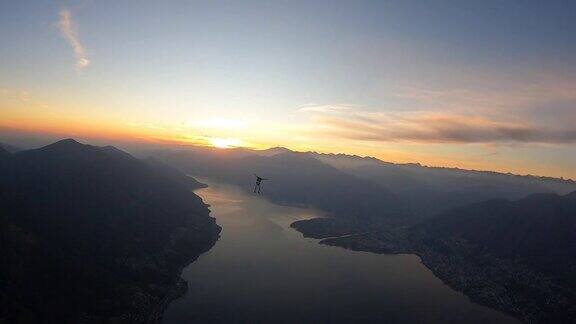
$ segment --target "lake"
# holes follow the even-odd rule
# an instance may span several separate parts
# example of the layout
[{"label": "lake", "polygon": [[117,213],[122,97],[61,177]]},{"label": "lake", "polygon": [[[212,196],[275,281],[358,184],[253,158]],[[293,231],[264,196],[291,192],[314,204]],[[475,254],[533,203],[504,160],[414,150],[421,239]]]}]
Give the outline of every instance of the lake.
[{"label": "lake", "polygon": [[211,214],[222,228],[221,237],[214,247],[185,269],[182,276],[189,284],[188,293],[170,304],[164,316],[164,323],[215,322],[317,322],[458,323],[516,323],[515,319],[492,309],[472,303],[466,296],[449,288],[426,268],[415,255],[382,255],[352,251],[318,244],[318,240],[303,238],[301,234],[289,227],[292,222],[322,215],[313,210],[275,205],[266,201],[262,197],[250,194],[236,187],[210,182],[210,187],[196,192],[210,205]]}]

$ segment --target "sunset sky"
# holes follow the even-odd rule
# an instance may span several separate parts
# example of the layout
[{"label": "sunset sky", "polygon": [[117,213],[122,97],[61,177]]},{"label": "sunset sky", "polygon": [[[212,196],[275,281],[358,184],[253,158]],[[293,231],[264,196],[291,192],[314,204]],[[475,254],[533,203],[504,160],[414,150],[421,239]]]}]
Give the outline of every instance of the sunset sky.
[{"label": "sunset sky", "polygon": [[0,127],[4,129],[62,134],[72,136],[231,147],[236,146],[256,148],[283,146],[293,149],[368,155],[392,162],[418,162],[422,164],[576,178],[576,1],[168,1],[0,1]]}]

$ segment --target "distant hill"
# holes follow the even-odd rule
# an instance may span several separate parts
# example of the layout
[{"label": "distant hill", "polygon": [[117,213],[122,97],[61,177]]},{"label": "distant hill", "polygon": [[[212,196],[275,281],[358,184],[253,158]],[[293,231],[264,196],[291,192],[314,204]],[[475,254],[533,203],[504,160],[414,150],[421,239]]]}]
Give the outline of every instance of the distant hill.
[{"label": "distant hill", "polygon": [[190,192],[190,184],[180,180],[186,176],[174,170],[168,172],[112,147],[85,146],[69,138],[38,149],[17,152],[5,158],[0,169],[0,303],[0,318],[9,322],[75,323],[80,322],[159,322],[166,304],[184,290],[185,284],[179,276],[182,268],[212,246],[218,237],[220,229],[199,197]]},{"label": "distant hill", "polygon": [[545,192],[563,194],[576,190],[576,181],[544,177],[524,176],[485,171],[474,171],[451,168],[425,167],[418,164],[397,164],[385,162],[372,158],[365,158],[340,154],[326,154],[310,153],[318,159],[333,166],[346,173],[372,181],[384,187],[401,199],[417,217],[424,219],[454,208],[491,199],[519,199],[529,194]]},{"label": "distant hill", "polygon": [[0,149],[2,149],[10,153],[14,153],[21,150],[20,148],[7,144],[3,143],[0,142]]},{"label": "distant hill", "polygon": [[272,156],[280,154],[289,153],[294,153],[294,152],[286,148],[282,147],[275,147],[271,148],[263,150],[253,150],[252,152],[255,154],[265,156]]}]

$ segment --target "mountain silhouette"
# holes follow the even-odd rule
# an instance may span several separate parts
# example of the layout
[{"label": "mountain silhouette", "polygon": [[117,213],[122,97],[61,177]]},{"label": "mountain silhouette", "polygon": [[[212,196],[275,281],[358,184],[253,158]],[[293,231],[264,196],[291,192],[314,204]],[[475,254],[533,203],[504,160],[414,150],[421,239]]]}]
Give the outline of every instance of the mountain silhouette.
[{"label": "mountain silhouette", "polygon": [[189,185],[179,180],[174,172],[169,176],[149,164],[115,148],[85,145],[69,138],[38,149],[17,152],[4,159],[0,174],[0,240],[0,272],[2,280],[0,284],[0,304],[4,305],[1,317],[11,322],[20,321],[59,323],[84,321],[91,322],[111,321],[158,322],[167,303],[186,288],[179,276],[181,269],[214,244],[220,231],[202,200],[191,192]]}]

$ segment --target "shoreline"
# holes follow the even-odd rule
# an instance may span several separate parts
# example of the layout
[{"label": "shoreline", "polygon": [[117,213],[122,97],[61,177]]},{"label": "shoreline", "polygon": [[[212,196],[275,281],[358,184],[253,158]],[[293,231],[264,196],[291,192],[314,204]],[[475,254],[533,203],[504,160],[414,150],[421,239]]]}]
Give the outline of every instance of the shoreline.
[{"label": "shoreline", "polygon": [[[418,256],[422,264],[451,289],[462,293],[474,303],[499,311],[521,322],[537,322],[542,320],[544,311],[535,301],[521,294],[507,290],[505,284],[509,280],[528,285],[544,280],[543,276],[511,261],[492,258],[488,255],[474,254],[474,247],[468,246],[466,242],[429,242],[423,233],[421,237],[410,237],[405,228],[367,233],[354,233],[355,229],[350,229],[348,234],[340,235],[327,235],[324,228],[315,233],[311,227],[302,226],[303,223],[294,222],[289,226],[305,236],[319,239],[318,244],[343,248],[348,250],[381,254],[410,254]],[[458,253],[439,253],[441,243],[446,245],[441,248],[449,249],[456,247]],[[543,291],[549,291],[553,288],[551,283],[545,282],[539,289]],[[553,301],[559,298],[551,293],[546,296]],[[483,268],[474,264],[483,264]]]}]

